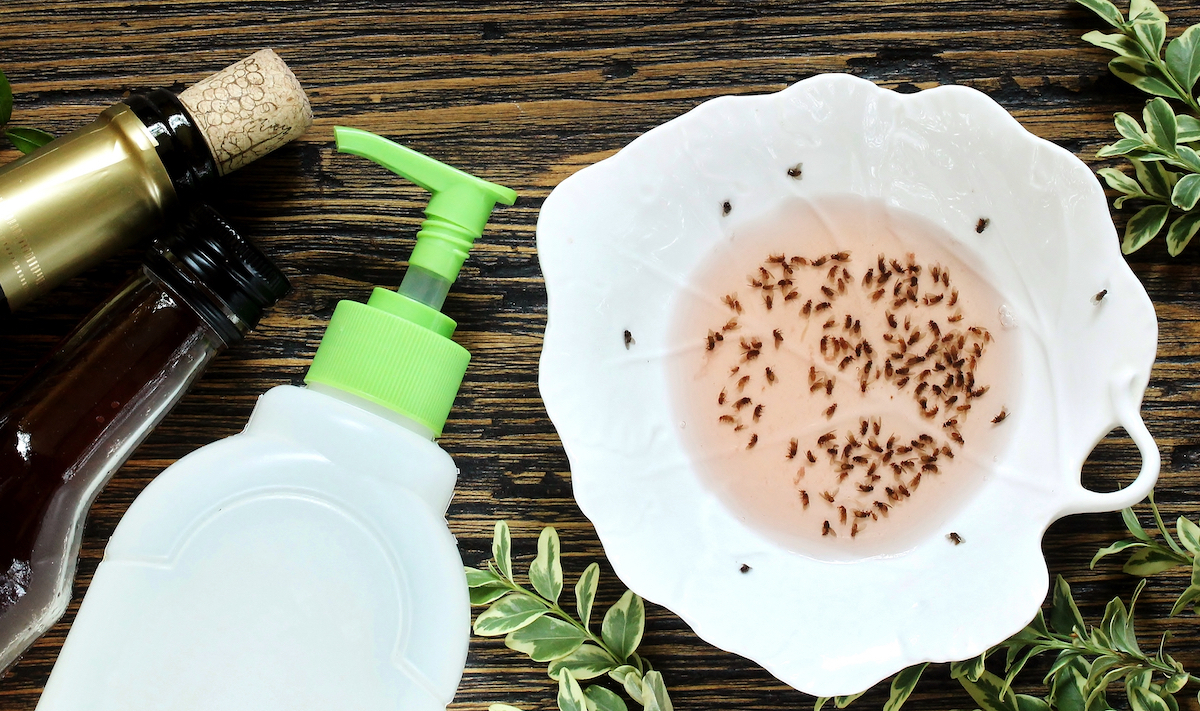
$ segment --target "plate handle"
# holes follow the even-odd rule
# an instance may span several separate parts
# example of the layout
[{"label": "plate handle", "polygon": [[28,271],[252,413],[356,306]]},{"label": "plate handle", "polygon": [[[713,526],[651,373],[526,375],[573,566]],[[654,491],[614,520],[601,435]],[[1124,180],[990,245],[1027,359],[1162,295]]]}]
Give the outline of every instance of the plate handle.
[{"label": "plate handle", "polygon": [[1114,511],[1130,507],[1145,498],[1153,489],[1161,469],[1161,456],[1155,441],[1141,418],[1138,405],[1142,388],[1138,387],[1137,373],[1129,373],[1112,381],[1110,385],[1110,397],[1118,423],[1130,435],[1138,449],[1142,459],[1140,472],[1134,481],[1122,489],[1111,492],[1093,492],[1079,484],[1079,496],[1065,513],[1093,513]]}]

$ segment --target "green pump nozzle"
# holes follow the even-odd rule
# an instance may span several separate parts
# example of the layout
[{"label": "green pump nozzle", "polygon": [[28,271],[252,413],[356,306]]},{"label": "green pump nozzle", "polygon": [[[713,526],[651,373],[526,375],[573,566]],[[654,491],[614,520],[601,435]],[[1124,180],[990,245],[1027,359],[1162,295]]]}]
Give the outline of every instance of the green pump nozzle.
[{"label": "green pump nozzle", "polygon": [[439,310],[450,285],[456,278],[475,239],[480,236],[496,203],[512,205],[518,196],[510,189],[475,177],[380,136],[360,129],[335,127],[335,139],[339,151],[367,158],[431,192],[432,196],[424,211],[426,215],[409,261],[410,267],[398,292]]},{"label": "green pump nozzle", "polygon": [[439,311],[475,239],[480,236],[496,203],[513,205],[517,194],[508,188],[487,182],[372,133],[354,128],[334,127],[338,150],[365,157],[432,192],[406,273],[397,292],[377,287],[366,304],[350,301],[339,302],[307,374],[305,382],[336,388],[390,409],[423,426],[432,435],[440,434],[469,362],[470,354],[451,339],[457,324]]}]

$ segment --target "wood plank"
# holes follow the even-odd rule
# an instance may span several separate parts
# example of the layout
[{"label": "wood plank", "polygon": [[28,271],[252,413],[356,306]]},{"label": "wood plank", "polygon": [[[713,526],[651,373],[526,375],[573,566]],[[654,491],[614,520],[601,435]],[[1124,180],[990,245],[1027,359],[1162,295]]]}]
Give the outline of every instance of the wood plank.
[{"label": "wood plank", "polygon": [[[513,522],[521,565],[528,564],[538,527],[553,523],[562,535],[569,574],[603,557],[603,548],[571,497],[570,467],[537,391],[537,367],[547,306],[533,241],[541,200],[567,175],[609,155],[641,133],[718,95],[770,92],[819,72],[848,72],[905,92],[951,82],[974,87],[995,98],[1034,133],[1066,147],[1096,167],[1095,150],[1114,139],[1113,111],[1140,112],[1142,96],[1106,74],[1107,54],[1077,39],[1099,25],[1085,10],[1066,2],[1038,5],[1010,0],[830,0],[819,3],[666,1],[457,3],[433,0],[387,5],[361,0],[266,2],[183,0],[134,4],[105,0],[57,1],[0,5],[0,63],[17,91],[15,121],[65,133],[129,92],[157,85],[180,88],[264,45],[278,48],[311,92],[318,123],[302,140],[230,177],[216,194],[217,205],[279,261],[295,287],[247,340],[222,356],[102,493],[88,521],[72,605],[65,618],[0,683],[0,710],[33,709],[84,590],[123,511],[155,475],[183,454],[240,430],[260,393],[277,384],[299,383],[337,300],[364,298],[373,285],[395,285],[421,220],[422,192],[332,148],[332,125],[349,124],[381,132],[521,192],[517,206],[498,210],[446,305],[474,359],[441,443],[463,470],[448,519],[469,565],[484,560],[496,518]],[[1200,466],[1200,394],[1195,375],[1200,342],[1200,249],[1171,260],[1160,241],[1129,259],[1159,308],[1161,349],[1144,410],[1166,460],[1159,494],[1167,517],[1200,515],[1194,478]],[[755,664],[707,645],[673,614],[651,604],[644,652],[665,675],[677,708],[805,708],[811,699],[781,684]],[[11,319],[0,342],[0,387],[8,388],[137,266],[140,251],[131,249]],[[1085,615],[1097,619],[1107,598],[1130,593],[1136,582],[1107,562],[1089,570],[1091,554],[1123,532],[1114,514],[1071,517],[1050,527],[1043,544],[1051,574],[1063,573],[1074,583]],[[479,709],[499,700],[528,709],[554,709],[553,689],[543,670],[492,640],[475,639],[454,709]],[[1176,633],[1169,646],[1190,668],[1200,667],[1200,632],[1193,619],[1162,620],[1186,575],[1156,576],[1138,606],[1145,643],[1169,626]],[[1138,459],[1128,439],[1115,437],[1101,444],[1086,468],[1085,479],[1100,489],[1131,480]],[[935,710],[971,706],[943,665],[931,668],[908,707]],[[1200,20],[1200,6],[1175,0],[1163,3],[1175,32]],[[604,562],[599,604],[615,602],[622,589]],[[876,688],[854,708],[881,708],[886,692]],[[1036,668],[1019,688],[1038,689]]]}]

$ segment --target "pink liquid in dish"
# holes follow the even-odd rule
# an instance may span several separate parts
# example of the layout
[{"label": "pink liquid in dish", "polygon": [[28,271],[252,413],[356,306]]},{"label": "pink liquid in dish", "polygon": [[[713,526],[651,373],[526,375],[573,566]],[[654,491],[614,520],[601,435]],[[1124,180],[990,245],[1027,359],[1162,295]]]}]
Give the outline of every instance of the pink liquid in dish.
[{"label": "pink liquid in dish", "polygon": [[[1020,373],[1018,333],[1001,325],[1002,297],[982,274],[952,252],[955,241],[940,228],[914,214],[866,198],[848,197],[793,202],[777,213],[744,226],[703,261],[674,306],[673,342],[683,344],[668,357],[667,368],[685,443],[701,477],[739,519],[792,550],[821,559],[846,560],[900,552],[932,535],[947,537],[947,545],[958,545],[943,522],[982,485],[998,452],[1008,444]],[[969,236],[986,240],[984,216]]]}]

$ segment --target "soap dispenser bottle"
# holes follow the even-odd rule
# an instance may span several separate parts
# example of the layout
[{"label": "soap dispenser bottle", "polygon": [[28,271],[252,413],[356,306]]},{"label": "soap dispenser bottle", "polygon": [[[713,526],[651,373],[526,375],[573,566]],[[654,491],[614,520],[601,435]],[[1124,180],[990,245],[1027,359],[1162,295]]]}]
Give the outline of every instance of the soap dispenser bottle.
[{"label": "soap dispenser bottle", "polygon": [[470,354],[450,339],[456,323],[438,310],[474,239],[480,235],[495,203],[513,204],[515,192],[463,173],[375,135],[354,129],[336,128],[338,149],[372,159],[433,192],[410,264],[398,292],[376,288],[367,303],[339,302],[302,387],[278,386],[261,397],[244,431],[186,456],[159,475],[135,501],[113,534],[38,705],[44,711],[72,709],[388,709],[440,711],[451,701],[465,664],[470,622],[469,598],[460,557],[444,518],[458,472],[452,460],[436,443],[466,369]]}]

